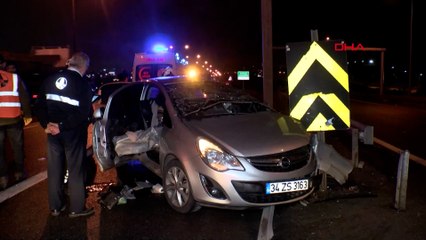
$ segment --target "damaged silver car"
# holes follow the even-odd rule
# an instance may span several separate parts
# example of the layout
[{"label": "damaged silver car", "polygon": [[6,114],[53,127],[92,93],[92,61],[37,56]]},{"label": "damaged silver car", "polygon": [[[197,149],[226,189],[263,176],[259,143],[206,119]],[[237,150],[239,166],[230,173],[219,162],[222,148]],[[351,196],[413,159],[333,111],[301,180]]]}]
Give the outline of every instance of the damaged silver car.
[{"label": "damaged silver car", "polygon": [[300,122],[273,109],[242,91],[214,81],[190,78],[182,76],[154,78],[147,81],[127,84],[112,94],[105,107],[97,109],[94,114],[96,120],[93,131],[93,145],[95,157],[102,171],[118,166],[128,161],[139,160],[143,165],[161,178],[165,197],[170,206],[179,213],[186,213],[197,211],[202,206],[235,209],[258,208],[302,200],[311,194],[317,187],[318,165],[314,150],[317,144],[314,137],[305,131]]}]

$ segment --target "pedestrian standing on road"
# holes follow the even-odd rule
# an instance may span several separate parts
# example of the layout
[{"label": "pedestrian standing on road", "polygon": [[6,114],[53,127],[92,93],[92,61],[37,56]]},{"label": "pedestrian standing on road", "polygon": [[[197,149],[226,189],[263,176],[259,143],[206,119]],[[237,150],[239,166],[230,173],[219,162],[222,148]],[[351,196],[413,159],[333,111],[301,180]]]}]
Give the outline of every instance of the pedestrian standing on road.
[{"label": "pedestrian standing on road", "polygon": [[14,178],[15,182],[19,182],[25,178],[24,163],[25,154],[24,153],[24,137],[23,128],[32,121],[31,115],[30,98],[24,84],[16,73],[12,73],[5,70],[7,64],[3,56],[0,54],[0,191],[6,189],[9,182],[8,163],[5,154],[6,143],[5,141],[6,135],[9,140],[13,152],[14,162]]},{"label": "pedestrian standing on road", "polygon": [[87,128],[92,107],[91,104],[92,93],[89,81],[84,76],[89,67],[90,61],[88,55],[82,52],[76,52],[67,62],[68,67],[46,78],[42,85],[36,105],[36,110],[37,116],[41,125],[47,134],[48,156],[48,200],[52,216],[59,216],[66,208],[66,200],[64,178],[67,169],[69,174],[67,184],[68,188],[69,206],[70,212],[68,216],[73,217],[88,216],[94,213],[93,207],[86,207],[85,186],[85,159],[87,136]]}]

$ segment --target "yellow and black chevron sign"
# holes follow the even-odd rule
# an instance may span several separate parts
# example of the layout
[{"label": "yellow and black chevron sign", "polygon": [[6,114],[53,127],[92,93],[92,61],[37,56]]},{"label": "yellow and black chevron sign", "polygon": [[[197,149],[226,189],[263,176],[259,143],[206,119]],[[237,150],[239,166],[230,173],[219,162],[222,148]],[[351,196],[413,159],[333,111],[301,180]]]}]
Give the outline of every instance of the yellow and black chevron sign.
[{"label": "yellow and black chevron sign", "polygon": [[334,47],[336,41],[326,41],[322,42],[308,42],[292,43],[287,45],[286,56],[288,74],[289,102],[290,116],[301,121],[308,131],[327,131],[348,129],[350,126],[349,89],[349,82],[346,68],[347,58],[345,51],[336,51]]}]

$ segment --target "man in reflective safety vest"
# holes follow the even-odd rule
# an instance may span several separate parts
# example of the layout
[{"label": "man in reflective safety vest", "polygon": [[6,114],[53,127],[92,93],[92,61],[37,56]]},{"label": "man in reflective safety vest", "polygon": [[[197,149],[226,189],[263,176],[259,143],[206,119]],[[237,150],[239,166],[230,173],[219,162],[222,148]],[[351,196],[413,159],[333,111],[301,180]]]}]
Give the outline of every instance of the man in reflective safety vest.
[{"label": "man in reflective safety vest", "polygon": [[50,210],[52,216],[59,216],[65,209],[67,205],[64,187],[64,178],[66,170],[68,170],[68,180],[69,206],[70,210],[69,217],[89,216],[94,213],[94,209],[85,207],[85,186],[84,182],[85,178],[85,159],[87,136],[87,129],[92,108],[91,103],[92,91],[88,81],[84,76],[89,66],[90,60],[86,53],[81,52],[77,52],[67,62],[68,68],[61,70],[45,79],[39,93],[36,105],[36,113],[40,123],[47,133],[48,153],[48,197]]},{"label": "man in reflective safety vest", "polygon": [[6,63],[5,59],[0,54],[0,190],[5,189],[8,185],[9,181],[8,164],[5,158],[5,141],[6,135],[10,142],[10,145],[13,151],[14,163],[15,163],[14,170],[15,182],[21,181],[25,176],[24,171],[24,137],[23,130],[24,124],[27,125],[32,121],[31,114],[30,101],[28,93],[24,85],[16,74],[5,71]]}]

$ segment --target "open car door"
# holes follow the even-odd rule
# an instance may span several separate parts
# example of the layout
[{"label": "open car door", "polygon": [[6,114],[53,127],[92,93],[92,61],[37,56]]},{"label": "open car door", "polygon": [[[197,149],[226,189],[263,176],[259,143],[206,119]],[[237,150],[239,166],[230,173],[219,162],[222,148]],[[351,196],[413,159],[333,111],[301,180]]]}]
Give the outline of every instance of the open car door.
[{"label": "open car door", "polygon": [[[138,83],[128,84],[116,91],[110,96],[106,105],[105,109],[101,108],[95,110],[94,116],[96,120],[93,127],[93,134],[92,138],[94,155],[102,172],[119,164],[120,164],[120,157],[115,150],[115,144],[120,136],[129,136],[129,132],[137,133],[141,131],[148,130],[146,121],[143,117],[143,113],[144,109],[141,106],[141,99],[144,83]],[[139,145],[144,143],[138,142]]]},{"label": "open car door", "polygon": [[110,152],[106,145],[106,137],[105,128],[102,124],[100,119],[93,124],[93,131],[92,135],[93,145],[93,152],[101,171],[104,171],[113,167],[114,167],[114,164],[113,159],[110,158]]}]

